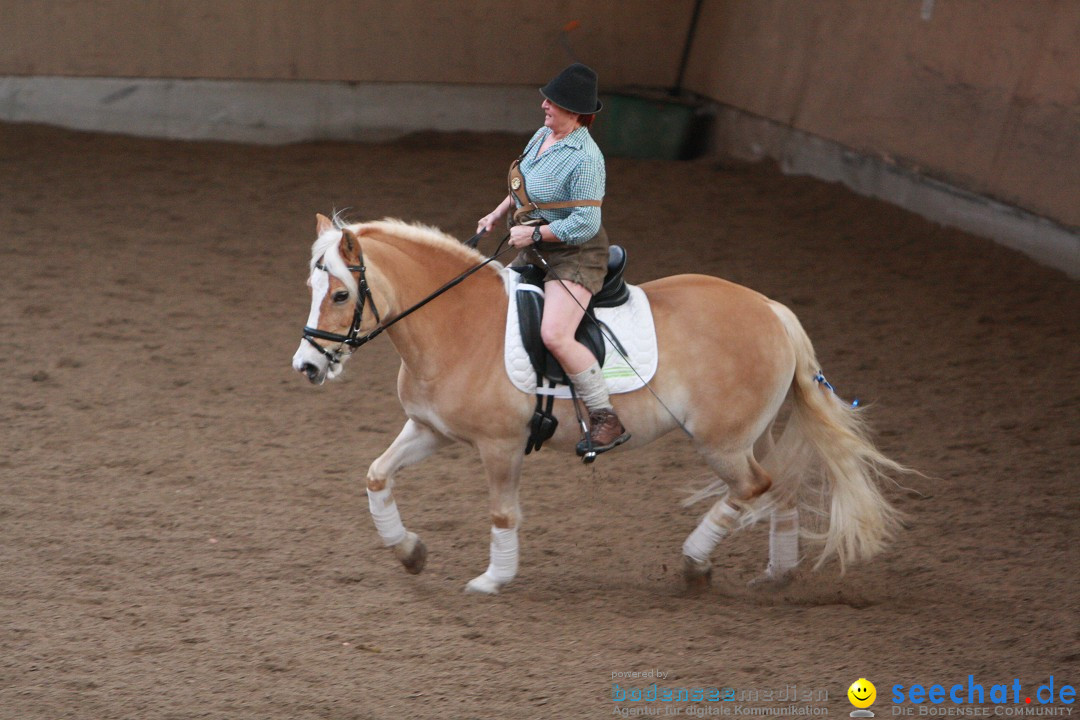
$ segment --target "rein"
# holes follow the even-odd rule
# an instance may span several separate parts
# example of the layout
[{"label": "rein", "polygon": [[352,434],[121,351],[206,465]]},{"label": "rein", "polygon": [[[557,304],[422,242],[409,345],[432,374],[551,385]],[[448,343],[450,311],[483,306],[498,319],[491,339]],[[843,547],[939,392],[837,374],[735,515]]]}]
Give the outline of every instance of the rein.
[{"label": "rein", "polygon": [[[384,323],[381,318],[366,278],[366,267],[363,263],[362,251],[358,250],[360,254],[360,264],[347,266],[348,271],[358,274],[358,294],[352,323],[347,334],[340,334],[304,326],[302,339],[310,344],[333,363],[337,363],[342,356],[344,347],[357,348],[365,344],[379,335],[385,330],[459,284],[473,274],[514,248],[513,246],[502,247],[509,237],[507,233],[493,254],[480,263],[452,279],[421,300]],[[363,313],[365,306],[369,306],[377,324],[375,328],[363,336],[359,336]],[[338,348],[332,351],[315,342],[316,338],[340,343]],[[476,248],[482,232],[464,243],[470,247]],[[314,267],[324,271],[328,270],[322,262],[317,262]]]}]

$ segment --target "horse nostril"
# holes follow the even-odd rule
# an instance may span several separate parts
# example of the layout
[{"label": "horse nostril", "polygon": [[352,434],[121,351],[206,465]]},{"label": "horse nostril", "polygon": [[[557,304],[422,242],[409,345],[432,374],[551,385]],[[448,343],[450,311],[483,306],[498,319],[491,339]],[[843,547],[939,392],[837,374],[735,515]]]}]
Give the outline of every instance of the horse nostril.
[{"label": "horse nostril", "polygon": [[314,364],[310,363],[304,363],[301,369],[302,372],[306,375],[309,380],[314,381],[317,377],[319,373],[319,369]]}]

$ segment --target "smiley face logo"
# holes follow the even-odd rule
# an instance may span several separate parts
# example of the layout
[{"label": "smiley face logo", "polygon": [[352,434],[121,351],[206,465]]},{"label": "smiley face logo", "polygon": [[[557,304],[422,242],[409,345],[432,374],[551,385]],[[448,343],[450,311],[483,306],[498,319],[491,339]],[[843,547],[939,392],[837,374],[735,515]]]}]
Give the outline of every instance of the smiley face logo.
[{"label": "smiley face logo", "polygon": [[873,704],[876,699],[876,689],[874,685],[864,678],[860,678],[849,687],[847,694],[851,704],[857,708],[866,708]]}]

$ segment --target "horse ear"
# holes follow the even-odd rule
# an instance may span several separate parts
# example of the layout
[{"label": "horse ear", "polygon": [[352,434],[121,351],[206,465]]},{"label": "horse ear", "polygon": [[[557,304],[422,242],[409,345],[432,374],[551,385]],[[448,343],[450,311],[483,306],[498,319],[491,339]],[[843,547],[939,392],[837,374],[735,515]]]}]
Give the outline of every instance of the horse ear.
[{"label": "horse ear", "polygon": [[317,227],[316,228],[316,234],[319,236],[328,231],[333,229],[333,225],[331,220],[323,215],[317,213],[316,218]]},{"label": "horse ear", "polygon": [[342,230],[342,237],[339,246],[340,255],[347,264],[358,264],[360,255],[360,247],[357,235],[347,228]]}]

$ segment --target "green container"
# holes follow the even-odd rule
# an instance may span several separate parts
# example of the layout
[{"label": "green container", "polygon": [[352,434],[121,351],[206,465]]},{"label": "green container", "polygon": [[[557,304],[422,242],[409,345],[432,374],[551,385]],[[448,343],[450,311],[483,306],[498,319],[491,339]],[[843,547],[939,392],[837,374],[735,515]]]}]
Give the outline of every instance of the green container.
[{"label": "green container", "polygon": [[603,109],[597,116],[591,131],[597,143],[606,155],[623,157],[676,160],[688,158],[692,153],[692,136],[700,124],[697,104],[667,97],[661,92],[618,92],[602,95]]}]

